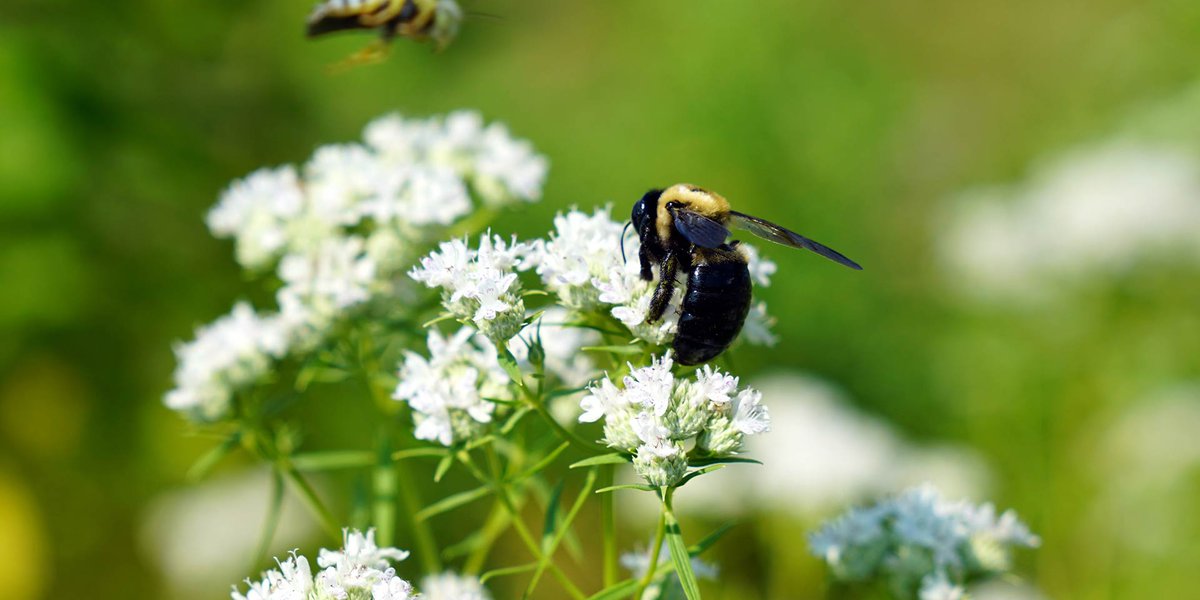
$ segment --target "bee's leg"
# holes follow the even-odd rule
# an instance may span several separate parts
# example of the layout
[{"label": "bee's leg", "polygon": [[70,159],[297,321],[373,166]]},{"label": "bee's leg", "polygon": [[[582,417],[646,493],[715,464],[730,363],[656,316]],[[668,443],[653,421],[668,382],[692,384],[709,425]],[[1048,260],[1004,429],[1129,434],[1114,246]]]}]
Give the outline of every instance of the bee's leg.
[{"label": "bee's leg", "polygon": [[647,247],[644,244],[639,247],[640,275],[643,280],[648,281],[653,280],[653,276],[652,265]]},{"label": "bee's leg", "polygon": [[646,322],[651,323],[657,322],[662,316],[669,304],[675,290],[676,278],[679,262],[675,252],[669,250],[660,267],[659,281],[652,298],[648,311]]},{"label": "bee's leg", "polygon": [[380,39],[375,40],[361,50],[332,66],[331,71],[335,73],[339,73],[354,67],[362,65],[378,63],[384,59],[389,51],[391,36],[386,34]]},{"label": "bee's leg", "polygon": [[395,17],[404,15],[404,13],[409,13],[408,19],[412,18],[410,15],[415,12],[416,7],[412,0],[387,0],[385,6],[378,11],[360,16],[359,21],[365,27],[375,27],[383,25]]}]

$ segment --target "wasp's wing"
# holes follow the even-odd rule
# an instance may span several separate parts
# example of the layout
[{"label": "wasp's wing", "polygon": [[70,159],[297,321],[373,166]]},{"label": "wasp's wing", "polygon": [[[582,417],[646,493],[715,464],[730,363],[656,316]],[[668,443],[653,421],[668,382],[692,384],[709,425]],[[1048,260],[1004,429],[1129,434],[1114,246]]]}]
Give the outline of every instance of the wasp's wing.
[{"label": "wasp's wing", "polygon": [[863,269],[857,263],[838,252],[826,246],[773,223],[759,218],[734,211],[730,211],[731,222],[737,226],[748,231],[761,238],[780,244],[809,250],[845,266],[858,270]]},{"label": "wasp's wing", "polygon": [[723,244],[730,234],[727,228],[720,223],[698,213],[683,209],[676,209],[672,211],[675,228],[687,239],[695,245],[707,248],[715,248]]}]

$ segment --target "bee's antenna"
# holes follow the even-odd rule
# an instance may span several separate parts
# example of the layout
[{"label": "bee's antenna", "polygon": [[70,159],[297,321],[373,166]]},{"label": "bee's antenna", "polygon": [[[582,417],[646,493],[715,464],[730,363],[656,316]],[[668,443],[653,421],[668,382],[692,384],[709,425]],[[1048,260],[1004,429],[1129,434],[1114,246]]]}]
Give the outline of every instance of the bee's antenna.
[{"label": "bee's antenna", "polygon": [[627,262],[625,253],[624,244],[625,234],[628,228],[632,226],[632,219],[626,223],[622,230],[622,233],[620,239],[620,243],[621,251],[623,262]]}]

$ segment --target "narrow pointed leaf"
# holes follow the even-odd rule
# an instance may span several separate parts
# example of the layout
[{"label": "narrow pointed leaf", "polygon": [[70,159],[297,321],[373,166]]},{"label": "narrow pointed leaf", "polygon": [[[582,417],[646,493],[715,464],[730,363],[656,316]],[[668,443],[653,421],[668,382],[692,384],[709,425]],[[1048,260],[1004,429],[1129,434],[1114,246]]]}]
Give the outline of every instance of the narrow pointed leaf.
[{"label": "narrow pointed leaf", "polygon": [[368,451],[343,450],[345,451],[333,451],[313,452],[295,455],[291,459],[292,465],[301,472],[334,470],[352,468],[360,468],[373,465],[377,462],[374,454]]},{"label": "narrow pointed leaf", "polygon": [[597,352],[608,353],[616,355],[639,355],[644,352],[644,348],[638,345],[631,344],[629,345],[614,345],[586,346],[581,348],[582,351],[591,352]]},{"label": "narrow pointed leaf", "polygon": [[692,569],[690,554],[682,536],[678,522],[672,513],[666,512],[666,536],[671,559],[685,594],[689,600],[700,600],[699,586],[695,574]]},{"label": "narrow pointed leaf", "polygon": [[631,462],[631,458],[627,455],[620,453],[611,453],[592,457],[573,463],[568,467],[572,469],[591,466],[610,464],[621,464]]},{"label": "narrow pointed leaf", "polygon": [[494,569],[486,572],[480,576],[480,583],[484,584],[489,580],[493,578],[518,574],[534,570],[538,564],[537,562],[521,565]]},{"label": "narrow pointed leaf", "polygon": [[657,491],[657,488],[644,484],[623,484],[606,487],[596,490],[596,494],[612,492],[613,491],[627,489],[652,492]]},{"label": "narrow pointed leaf", "polygon": [[486,496],[490,490],[487,486],[480,486],[480,487],[451,495],[440,500],[422,509],[416,513],[415,518],[418,521],[423,521],[437,515],[465,505]]}]

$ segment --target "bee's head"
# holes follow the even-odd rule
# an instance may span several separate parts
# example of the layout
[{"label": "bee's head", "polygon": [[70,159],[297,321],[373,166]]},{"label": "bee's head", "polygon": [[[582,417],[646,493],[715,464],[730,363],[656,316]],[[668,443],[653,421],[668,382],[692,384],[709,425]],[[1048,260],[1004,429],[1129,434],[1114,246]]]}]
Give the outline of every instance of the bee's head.
[{"label": "bee's head", "polygon": [[631,219],[635,229],[640,235],[643,230],[644,225],[648,222],[653,222],[657,213],[659,197],[661,196],[663,190],[653,189],[644,194],[634,205],[631,212]]}]

